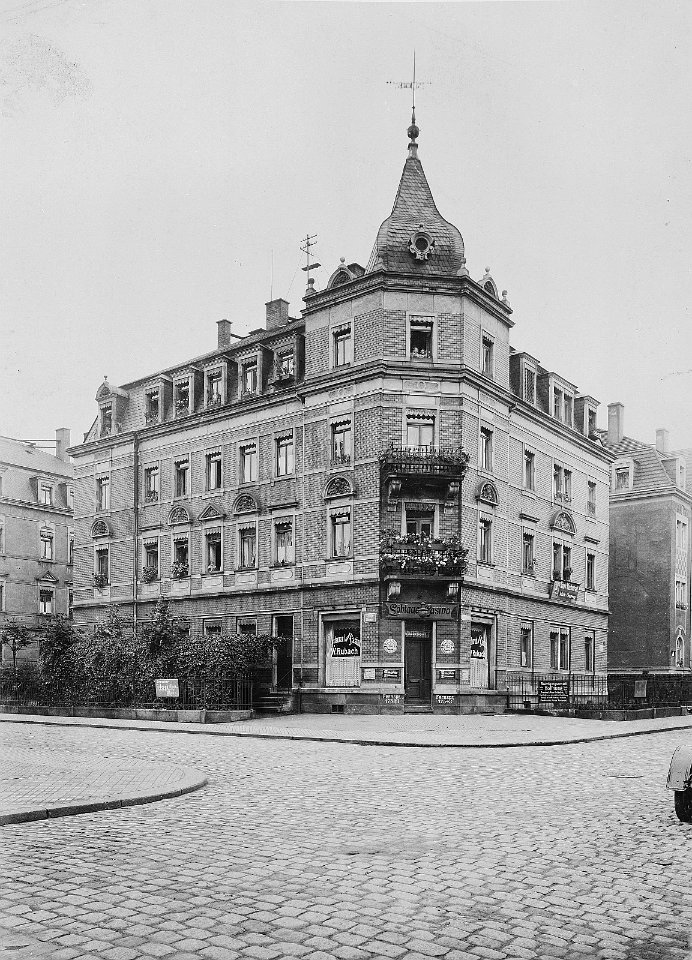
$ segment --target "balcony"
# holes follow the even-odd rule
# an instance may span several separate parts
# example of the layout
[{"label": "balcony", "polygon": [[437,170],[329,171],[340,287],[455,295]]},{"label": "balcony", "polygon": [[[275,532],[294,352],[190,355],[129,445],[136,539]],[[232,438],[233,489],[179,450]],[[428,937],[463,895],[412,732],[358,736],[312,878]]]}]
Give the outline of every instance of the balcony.
[{"label": "balcony", "polygon": [[461,577],[465,574],[467,567],[466,558],[468,551],[463,548],[456,537],[436,539],[432,539],[413,534],[396,537],[383,537],[380,542],[379,554],[381,575],[387,578],[450,578]]},{"label": "balcony", "polygon": [[427,445],[418,447],[405,447],[393,444],[380,457],[381,471],[386,475],[411,475],[433,477],[439,477],[444,479],[461,478],[465,472],[469,458],[461,447],[435,447]]}]

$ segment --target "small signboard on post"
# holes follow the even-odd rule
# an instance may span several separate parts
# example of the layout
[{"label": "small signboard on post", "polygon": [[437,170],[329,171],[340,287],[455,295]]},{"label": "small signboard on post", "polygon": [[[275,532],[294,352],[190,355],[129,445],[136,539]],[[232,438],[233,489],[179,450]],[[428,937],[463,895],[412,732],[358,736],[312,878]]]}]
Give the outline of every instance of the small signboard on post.
[{"label": "small signboard on post", "polygon": [[634,699],[647,699],[647,679],[641,680],[635,680],[634,685]]},{"label": "small signboard on post", "polygon": [[179,698],[179,683],[177,678],[170,678],[168,679],[156,679],[155,682],[157,698]]},{"label": "small signboard on post", "polygon": [[558,703],[567,703],[569,698],[569,682],[567,679],[561,680],[539,680],[539,701]]}]

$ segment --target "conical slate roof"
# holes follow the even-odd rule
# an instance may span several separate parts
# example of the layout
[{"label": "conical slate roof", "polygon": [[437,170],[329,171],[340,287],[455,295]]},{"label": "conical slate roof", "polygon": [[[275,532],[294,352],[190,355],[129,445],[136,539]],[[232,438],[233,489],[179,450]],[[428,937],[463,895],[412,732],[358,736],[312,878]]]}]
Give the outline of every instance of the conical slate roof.
[{"label": "conical slate roof", "polygon": [[391,214],[381,225],[366,270],[366,274],[381,269],[392,272],[424,275],[466,275],[463,239],[459,230],[441,216],[436,206],[421,163],[417,156],[417,145],[415,141],[419,131],[414,122],[408,131],[411,142]]}]

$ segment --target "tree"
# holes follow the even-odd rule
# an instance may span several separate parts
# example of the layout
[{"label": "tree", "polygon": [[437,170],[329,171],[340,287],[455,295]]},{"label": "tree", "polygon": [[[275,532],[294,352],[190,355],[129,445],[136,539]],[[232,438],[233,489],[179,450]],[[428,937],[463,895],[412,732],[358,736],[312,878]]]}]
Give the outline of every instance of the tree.
[{"label": "tree", "polygon": [[42,632],[40,647],[40,662],[42,679],[48,684],[53,696],[59,699],[69,699],[69,695],[78,683],[80,672],[77,667],[74,654],[80,639],[80,634],[71,620],[59,615],[52,618]]},{"label": "tree", "polygon": [[1,638],[2,646],[7,647],[10,651],[12,656],[13,672],[13,685],[16,693],[17,683],[17,656],[20,650],[29,646],[36,641],[28,628],[16,621],[9,621],[2,631]]}]

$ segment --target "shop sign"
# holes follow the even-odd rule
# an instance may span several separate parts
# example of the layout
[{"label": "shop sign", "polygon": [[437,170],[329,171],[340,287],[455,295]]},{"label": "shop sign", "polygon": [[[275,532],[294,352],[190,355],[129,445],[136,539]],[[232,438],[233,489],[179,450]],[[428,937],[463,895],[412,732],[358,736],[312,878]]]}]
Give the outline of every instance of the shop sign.
[{"label": "shop sign", "polygon": [[381,696],[384,703],[394,703],[398,704],[402,701],[403,697],[401,694],[385,694]]},{"label": "shop sign", "polygon": [[454,641],[450,638],[443,638],[439,644],[439,651],[444,654],[450,654],[454,653]]},{"label": "shop sign", "polygon": [[376,680],[376,672],[375,668],[363,668],[363,681],[372,681]]},{"label": "shop sign", "polygon": [[359,639],[352,630],[344,631],[339,631],[335,630],[334,637],[332,644],[332,658],[341,658],[360,657],[361,651],[360,644],[356,641]]},{"label": "shop sign", "polygon": [[438,671],[438,676],[440,681],[456,681],[457,673],[455,669],[443,669]]},{"label": "shop sign", "polygon": [[399,669],[383,669],[382,674],[383,680],[400,681],[400,673]]},{"label": "shop sign", "polygon": [[364,616],[365,623],[377,623],[377,612],[366,612]]},{"label": "shop sign", "polygon": [[398,647],[397,640],[393,637],[390,636],[385,639],[383,645],[384,651],[390,654],[396,653]]},{"label": "shop sign", "polygon": [[569,682],[566,678],[565,680],[539,680],[539,701],[547,701],[555,703],[567,703],[569,698]]},{"label": "shop sign", "polygon": [[552,581],[551,586],[551,599],[565,600],[572,602],[578,599],[579,585],[563,581]]},{"label": "shop sign", "polygon": [[403,619],[438,620],[446,620],[450,621],[458,619],[458,608],[453,605],[437,604],[424,602],[420,603],[390,602],[386,604],[388,617]]},{"label": "shop sign", "polygon": [[436,703],[441,704],[456,704],[456,697],[452,695],[439,695],[439,694],[435,696]]},{"label": "shop sign", "polygon": [[635,680],[634,687],[634,697],[637,699],[646,699],[647,695],[647,680]]},{"label": "shop sign", "polygon": [[156,679],[155,682],[157,698],[179,698],[179,683],[177,678],[173,678],[171,679]]}]

